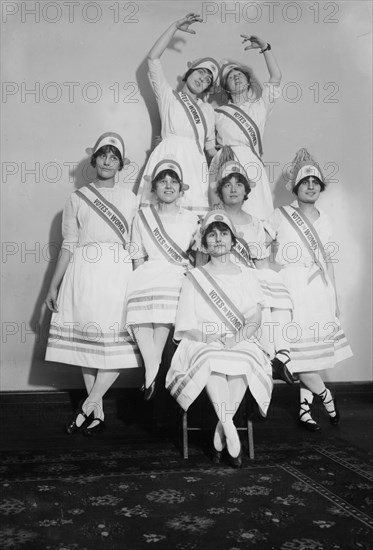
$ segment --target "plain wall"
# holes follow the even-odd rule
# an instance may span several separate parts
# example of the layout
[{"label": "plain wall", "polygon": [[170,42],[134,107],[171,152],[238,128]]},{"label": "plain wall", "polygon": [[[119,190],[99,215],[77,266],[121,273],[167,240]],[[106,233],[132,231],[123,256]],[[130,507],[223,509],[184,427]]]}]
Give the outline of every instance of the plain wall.
[{"label": "plain wall", "polygon": [[[160,129],[157,107],[148,81],[145,58],[150,47],[169,24],[190,11],[204,14],[205,23],[194,26],[196,35],[178,32],[162,59],[169,82],[176,87],[185,71],[187,61],[209,54],[218,60],[235,59],[251,66],[262,82],[267,78],[264,60],[257,50],[244,52],[239,34],[256,34],[270,42],[283,74],[283,93],[268,122],[264,138],[264,160],[267,164],[276,207],[289,203],[293,197],[285,189],[281,171],[301,146],[306,146],[320,163],[331,181],[319,204],[331,216],[337,248],[335,267],[342,322],[355,356],[324,375],[330,381],[372,381],[371,328],[371,221],[372,217],[371,130],[371,2],[163,2],[80,2],[26,2],[2,2],[2,246],[2,343],[1,390],[26,390],[75,388],[83,385],[79,367],[43,362],[50,317],[43,306],[61,239],[61,211],[70,193],[85,183],[92,172],[87,167],[86,147],[91,147],[102,131],[114,130],[123,136],[131,163],[120,175],[121,184],[133,189]],[[132,385],[140,382],[141,374],[123,371],[117,385]]]}]

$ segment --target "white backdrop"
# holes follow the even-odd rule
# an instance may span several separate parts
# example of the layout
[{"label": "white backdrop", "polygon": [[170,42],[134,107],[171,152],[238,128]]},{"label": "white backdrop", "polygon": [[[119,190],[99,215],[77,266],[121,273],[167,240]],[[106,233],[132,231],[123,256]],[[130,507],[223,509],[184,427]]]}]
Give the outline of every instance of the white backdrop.
[{"label": "white backdrop", "polygon": [[[256,51],[243,52],[239,33],[256,34],[270,42],[283,74],[282,96],[269,120],[264,138],[264,160],[267,166],[276,206],[290,202],[291,196],[285,189],[281,171],[299,147],[306,146],[321,164],[330,183],[320,202],[332,218],[338,250],[335,267],[343,325],[354,352],[354,357],[326,374],[326,379],[334,381],[364,381],[372,379],[371,342],[371,186],[371,129],[371,2],[198,2],[153,1],[127,2],[101,1],[25,2],[2,1],[2,351],[1,386],[3,390],[25,390],[81,387],[80,368],[43,362],[49,317],[43,309],[43,302],[55,265],[54,259],[61,240],[61,210],[70,193],[90,177],[85,151],[103,131],[115,130],[123,136],[131,163],[120,175],[121,183],[133,189],[159,129],[159,116],[147,77],[146,55],[155,40],[171,22],[192,11],[202,14],[205,22],[195,26],[196,36],[178,32],[162,59],[169,82],[176,87],[186,68],[187,61],[208,55],[220,60],[230,58],[249,64],[262,82],[267,76],[263,57]],[[140,381],[131,372],[119,378],[119,385],[130,385]]]}]

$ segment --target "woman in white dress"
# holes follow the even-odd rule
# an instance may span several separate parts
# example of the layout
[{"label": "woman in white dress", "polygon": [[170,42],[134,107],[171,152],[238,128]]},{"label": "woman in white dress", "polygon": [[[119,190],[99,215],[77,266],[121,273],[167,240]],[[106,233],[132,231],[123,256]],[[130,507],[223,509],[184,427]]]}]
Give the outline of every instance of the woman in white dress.
[{"label": "woman in white dress", "polygon": [[204,266],[189,271],[182,287],[175,327],[175,339],[181,341],[172,360],[166,379],[166,387],[184,410],[188,409],[205,387],[219,420],[214,435],[214,462],[220,461],[223,448],[227,448],[232,466],[241,467],[241,444],[233,419],[248,387],[257,402],[262,415],[266,416],[271,397],[272,387],[271,366],[267,355],[254,337],[261,322],[261,312],[266,300],[252,270],[232,262],[229,252],[236,239],[233,224],[223,210],[215,210],[208,213],[201,227],[203,248],[210,256],[210,261]]},{"label": "woman in white dress", "polygon": [[181,200],[182,206],[202,216],[208,211],[208,169],[204,150],[211,158],[215,153],[214,111],[211,105],[202,100],[217,80],[219,72],[219,66],[215,60],[209,57],[202,58],[189,64],[188,69],[183,78],[183,86],[180,92],[173,90],[165,78],[160,58],[177,31],[196,34],[189,26],[202,20],[197,14],[191,13],[172,24],[156,42],[148,55],[149,76],[152,87],[157,100],[161,121],[161,134],[162,140],[152,152],[145,168],[139,188],[142,205],[147,205],[154,197],[151,192],[148,182],[158,162],[166,158],[172,157],[178,162],[182,169],[185,183],[189,186],[189,192]]},{"label": "woman in white dress", "polygon": [[340,416],[330,391],[325,385],[320,375],[321,370],[332,368],[339,362],[353,356],[339,321],[339,311],[334,276],[332,253],[334,249],[329,221],[325,213],[316,206],[317,199],[327,186],[319,166],[305,149],[299,149],[293,162],[292,180],[286,185],[296,195],[296,200],[290,205],[275,210],[271,218],[270,222],[276,233],[276,261],[281,269],[280,274],[288,288],[294,304],[294,320],[286,329],[285,335],[290,343],[292,372],[298,375],[300,382],[300,402],[299,425],[310,431],[320,431],[320,426],[312,417],[310,408],[315,394],[320,398],[328,414],[332,425],[338,425]]},{"label": "woman in white dress", "polygon": [[141,357],[124,326],[124,305],[127,282],[132,269],[131,255],[128,250],[129,229],[137,207],[137,200],[134,194],[115,182],[117,172],[122,169],[124,162],[124,144],[120,135],[108,131],[99,137],[92,150],[91,165],[97,169],[97,178],[90,184],[72,193],[64,208],[62,225],[63,241],[60,255],[45,302],[48,308],[53,312],[45,360],[80,366],[88,395],[66,427],[67,434],[71,434],[84,427],[84,435],[90,435],[104,428],[103,396],[115,381],[122,369],[141,367]]},{"label": "woman in white dress", "polygon": [[[270,45],[257,36],[251,36],[241,35],[244,43],[248,43],[244,50],[255,49],[260,49],[259,53],[263,54],[269,74],[268,82],[261,86],[249,68],[237,63],[227,63],[222,66],[220,80],[222,88],[226,91],[229,101],[215,110],[215,118],[217,141],[220,146],[228,145],[232,147],[234,156],[223,160],[237,160],[245,169],[250,180],[256,183],[249,201],[244,204],[243,209],[257,218],[266,220],[273,211],[273,200],[267,174],[261,157],[263,153],[262,144],[263,134],[267,120],[273,109],[275,101],[280,96],[280,84],[282,76]],[[215,188],[217,180],[218,166],[222,163],[220,159],[221,150],[214,157],[210,167],[210,200],[212,204],[219,202],[215,192]]]},{"label": "woman in white dress", "polygon": [[157,203],[140,209],[134,220],[131,241],[135,250],[133,257],[135,270],[129,280],[126,303],[126,323],[138,345],[145,364],[145,400],[149,401],[154,397],[158,388],[157,376],[163,352],[170,330],[175,320],[180,291],[184,275],[190,264],[187,252],[193,241],[198,225],[198,216],[180,206],[180,199],[185,189],[181,167],[174,159],[164,159],[158,163],[153,172],[151,188]]},{"label": "woman in white dress", "polygon": [[290,361],[289,343],[285,339],[283,333],[283,327],[292,320],[292,301],[289,293],[279,274],[269,267],[270,245],[275,235],[269,224],[258,219],[244,211],[243,207],[246,201],[250,201],[255,182],[250,182],[244,168],[237,161],[229,161],[219,167],[218,180],[216,192],[225,210],[235,226],[238,242],[232,249],[233,261],[253,268],[266,298],[267,306],[262,312],[261,343],[272,358],[273,379],[281,379],[290,385],[295,383],[287,365]]}]

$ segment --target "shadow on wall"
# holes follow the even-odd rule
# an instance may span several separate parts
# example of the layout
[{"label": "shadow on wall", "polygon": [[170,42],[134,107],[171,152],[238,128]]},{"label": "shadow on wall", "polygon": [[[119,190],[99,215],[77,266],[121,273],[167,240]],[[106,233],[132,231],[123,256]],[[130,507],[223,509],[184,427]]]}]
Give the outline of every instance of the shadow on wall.
[{"label": "shadow on wall", "polygon": [[[44,303],[56,266],[63,238],[62,235],[62,210],[54,218],[51,225],[49,235],[49,262],[42,281],[39,293],[37,297],[32,315],[30,319],[30,326],[35,335],[35,341],[28,383],[32,386],[41,386],[45,385],[61,389],[72,387],[79,387],[81,384],[81,376],[80,369],[72,366],[67,369],[59,363],[46,362],[44,358],[47,344],[50,323],[52,314],[45,305]],[[70,172],[69,176],[74,179],[74,185],[75,189],[81,188],[94,178],[96,171],[90,164],[90,158],[88,157],[81,161],[74,171]]]}]

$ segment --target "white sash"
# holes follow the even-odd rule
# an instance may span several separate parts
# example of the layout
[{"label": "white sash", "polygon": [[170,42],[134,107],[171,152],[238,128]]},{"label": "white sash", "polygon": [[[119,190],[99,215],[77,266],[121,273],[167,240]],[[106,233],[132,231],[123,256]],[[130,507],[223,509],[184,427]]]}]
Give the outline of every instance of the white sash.
[{"label": "white sash", "polygon": [[123,214],[96,189],[91,185],[79,189],[75,193],[91,207],[111,228],[120,239],[122,241],[124,248],[127,245],[128,233],[129,232],[128,223]]},{"label": "white sash", "polygon": [[[292,226],[304,244],[306,244],[308,250],[314,262],[318,269],[317,273],[320,273],[325,284],[328,284],[327,269],[327,257],[322,243],[312,222],[307,218],[303,212],[291,206],[287,206],[279,209],[286,219]],[[314,276],[312,273],[307,281],[310,282]]]},{"label": "white sash", "polygon": [[241,263],[247,267],[251,268],[255,268],[255,264],[251,258],[249,247],[245,240],[237,237],[237,242],[231,249],[231,253],[237,258],[238,258]]},{"label": "white sash", "polygon": [[149,207],[146,207],[139,210],[139,216],[144,226],[154,243],[168,261],[181,266],[185,266],[189,265],[189,260],[187,255],[171,238],[166,231],[154,206],[150,205]]},{"label": "white sash", "polygon": [[192,127],[194,133],[197,146],[201,154],[203,154],[204,145],[207,133],[207,125],[206,120],[203,113],[198,104],[189,97],[186,93],[173,91],[175,97],[183,108]]},{"label": "white sash", "polygon": [[224,322],[229,329],[238,332],[245,324],[245,318],[225,293],[207,271],[202,266],[187,273],[187,276],[191,281],[197,291],[212,308],[220,320]]},{"label": "white sash", "polygon": [[263,153],[260,132],[254,120],[238,106],[232,104],[228,104],[216,109],[216,112],[220,113],[226,116],[236,124],[248,141],[252,151],[262,163],[261,158]]}]

